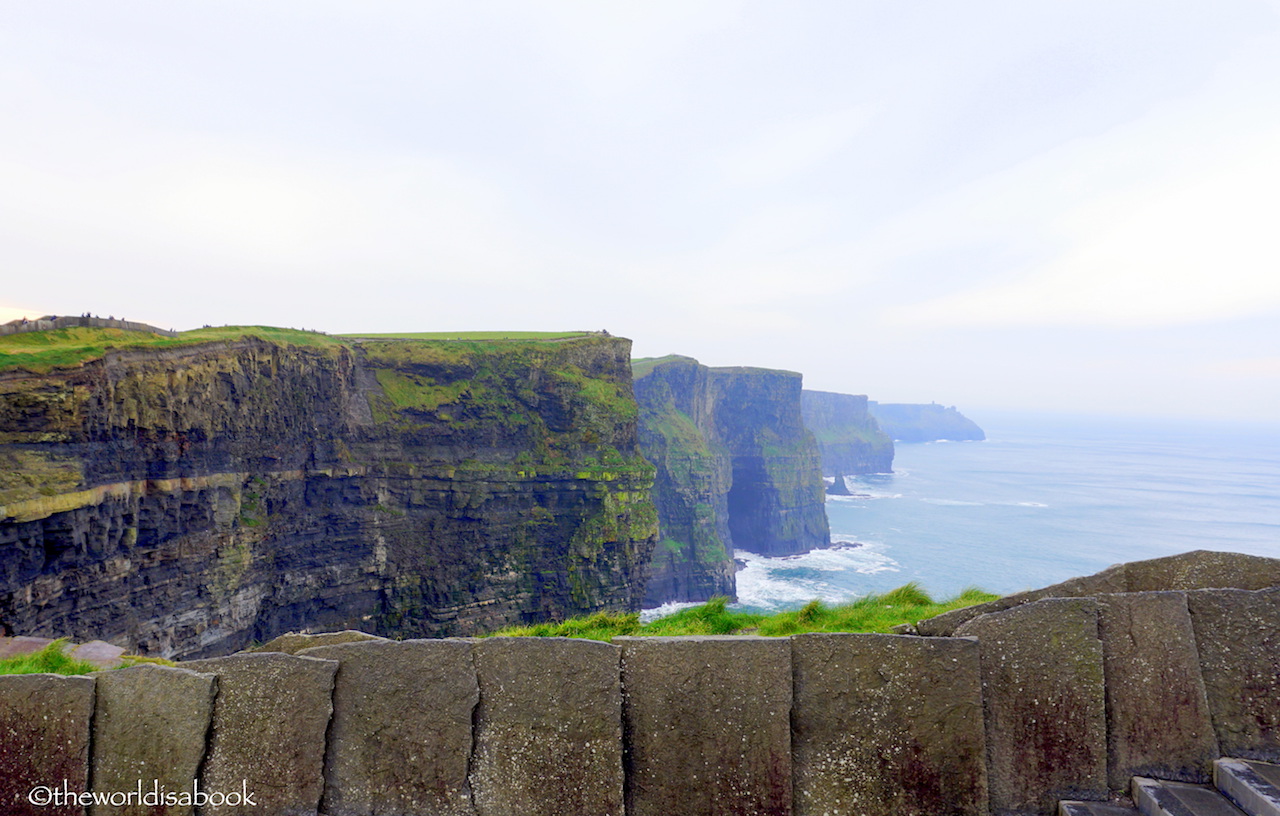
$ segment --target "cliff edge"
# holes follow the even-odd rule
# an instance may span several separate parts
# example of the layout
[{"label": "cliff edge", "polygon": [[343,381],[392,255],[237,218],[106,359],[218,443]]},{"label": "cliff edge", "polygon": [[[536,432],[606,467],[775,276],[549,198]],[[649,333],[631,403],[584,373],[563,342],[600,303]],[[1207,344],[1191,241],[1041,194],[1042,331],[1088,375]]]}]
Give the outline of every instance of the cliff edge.
[{"label": "cliff edge", "polygon": [[801,376],[793,372],[754,368],[707,368],[691,358],[674,355],[634,361],[635,391],[640,410],[640,448],[657,469],[653,494],[661,533],[650,564],[645,604],[651,606],[670,601],[703,601],[715,595],[735,596],[733,549],[774,556],[798,553],[830,544],[818,450],[811,433],[802,424],[800,406]]},{"label": "cliff edge", "polygon": [[604,610],[633,611],[641,602],[642,572],[656,540],[657,520],[649,495],[654,470],[639,454],[629,363],[630,340],[596,335],[549,341],[348,340],[311,333],[253,327],[111,340],[84,328],[49,333],[58,353],[0,354],[0,626],[8,631],[100,638],[142,653],[189,657],[226,653],[291,630],[353,628],[406,637],[473,634],[490,628]]},{"label": "cliff edge", "polygon": [[944,440],[957,441],[985,441],[985,433],[977,424],[960,413],[954,406],[946,407],[935,403],[927,404],[890,404],[869,401],[869,410],[884,431],[895,440],[908,443]]},{"label": "cliff edge", "polygon": [[814,435],[821,455],[823,475],[835,477],[838,487],[842,486],[843,476],[891,472],[894,453],[892,438],[882,430],[869,410],[867,396],[806,390],[802,391],[802,411],[805,424]]}]

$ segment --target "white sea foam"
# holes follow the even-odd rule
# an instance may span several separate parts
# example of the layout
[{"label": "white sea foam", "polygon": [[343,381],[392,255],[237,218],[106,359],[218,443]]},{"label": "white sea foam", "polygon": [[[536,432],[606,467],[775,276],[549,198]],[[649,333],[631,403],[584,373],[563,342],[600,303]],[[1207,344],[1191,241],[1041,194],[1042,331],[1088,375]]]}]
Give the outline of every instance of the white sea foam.
[{"label": "white sea foam", "polygon": [[920,502],[942,506],[983,506],[984,502],[975,502],[960,500],[924,498]]},{"label": "white sea foam", "polygon": [[656,608],[640,610],[639,616],[641,623],[647,623],[652,621],[675,613],[683,609],[699,605],[701,604],[697,602],[667,602]]},{"label": "white sea foam", "polygon": [[877,542],[842,542],[833,542],[832,548],[816,550],[800,555],[770,558],[740,550],[735,552],[735,557],[747,565],[737,573],[737,590],[739,603],[745,606],[768,609],[790,608],[817,598],[828,603],[844,603],[855,599],[861,595],[821,577],[824,572],[833,574],[855,572],[868,575],[889,571],[898,571],[900,565],[883,553],[883,545]]}]

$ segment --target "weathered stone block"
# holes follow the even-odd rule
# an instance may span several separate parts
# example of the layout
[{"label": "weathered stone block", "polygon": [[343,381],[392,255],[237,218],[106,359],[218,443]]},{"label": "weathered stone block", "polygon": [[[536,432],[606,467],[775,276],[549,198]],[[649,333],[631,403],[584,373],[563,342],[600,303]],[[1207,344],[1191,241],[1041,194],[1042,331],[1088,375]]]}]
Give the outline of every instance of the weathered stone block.
[{"label": "weathered stone block", "polygon": [[[238,655],[183,663],[182,668],[218,675],[218,684],[211,733],[200,783],[205,792],[229,794],[247,789],[257,803],[257,812],[283,816],[315,816],[322,795],[325,736],[332,709],[332,691],[338,662],[276,653]],[[256,812],[252,810],[226,806],[202,808],[201,816]]]},{"label": "weathered stone block", "polygon": [[622,649],[627,816],[715,816],[735,814],[778,816],[792,813],[792,778],[789,715],[792,695],[791,646],[785,639],[748,637],[705,637],[653,638],[616,638]]},{"label": "weathered stone block", "polygon": [[288,654],[296,654],[305,649],[363,641],[378,641],[389,642],[388,639],[354,630],[341,631],[312,634],[300,633],[286,633],[248,651],[253,652],[280,652]]},{"label": "weathered stone block", "polygon": [[450,816],[472,816],[474,812],[467,775],[472,746],[473,712],[479,697],[471,643],[464,640],[411,640],[399,642],[376,640],[310,648],[302,656],[327,658],[340,662],[334,690],[334,711],[326,757],[324,812],[329,816],[372,816],[379,814]]},{"label": "weathered stone block", "polygon": [[792,637],[794,690],[792,733],[796,816],[854,813],[864,816],[982,816],[987,807],[983,712],[978,643],[969,639],[904,637],[888,635],[805,634]]},{"label": "weathered stone block", "polygon": [[1280,588],[1255,591],[1220,589],[1196,591],[1187,594],[1208,702],[1221,752],[1229,756],[1280,762]]},{"label": "weathered stone block", "polygon": [[1108,723],[1108,782],[1113,791],[1127,791],[1131,777],[1142,776],[1201,783],[1211,782],[1212,761],[1219,756],[1199,666],[1199,659],[1184,592],[1143,592],[1099,596],[1099,632],[1103,645]]},{"label": "weathered stone block", "polygon": [[1082,599],[1046,599],[977,618],[958,628],[956,635],[978,637],[982,669],[991,811],[997,816],[1053,813],[1058,799],[1102,800],[1107,797],[1107,743],[1102,645],[1098,637],[1096,602]]},{"label": "weathered stone block", "polygon": [[1164,590],[1192,590],[1216,588],[1229,588],[1256,590],[1280,585],[1280,559],[1238,553],[1198,550],[1172,556],[1127,563],[1124,567],[1128,592]]},{"label": "weathered stone block", "polygon": [[[93,731],[92,779],[94,791],[107,793],[134,791],[141,782],[145,792],[153,792],[157,784],[168,793],[191,792],[204,754],[216,691],[216,676],[182,669],[145,664],[96,674],[97,689]],[[94,805],[90,812],[95,816],[152,816],[157,810],[138,801],[126,806]],[[182,816],[193,813],[193,807],[175,806],[161,811],[168,816]]]},{"label": "weathered stone block", "polygon": [[478,816],[623,816],[622,722],[619,647],[590,640],[551,638],[493,638],[477,641],[475,656],[480,688],[480,702],[476,714],[475,749],[471,777]]},{"label": "weathered stone block", "polygon": [[1007,596],[991,602],[948,612],[917,623],[918,634],[930,636],[950,636],[961,624],[978,616],[1047,598],[1091,597],[1101,594],[1156,591],[1183,591],[1211,588],[1235,588],[1255,590],[1280,585],[1280,559],[1233,553],[1198,550],[1175,555],[1114,565],[1094,575],[1076,577],[1048,587]]},{"label": "weathered stone block", "polygon": [[50,674],[0,675],[0,812],[17,816],[78,816],[85,811],[79,804],[55,806],[56,801],[45,798],[42,792],[32,790],[40,786],[78,792],[88,791],[88,757],[94,698],[94,679],[81,676],[64,677]]}]

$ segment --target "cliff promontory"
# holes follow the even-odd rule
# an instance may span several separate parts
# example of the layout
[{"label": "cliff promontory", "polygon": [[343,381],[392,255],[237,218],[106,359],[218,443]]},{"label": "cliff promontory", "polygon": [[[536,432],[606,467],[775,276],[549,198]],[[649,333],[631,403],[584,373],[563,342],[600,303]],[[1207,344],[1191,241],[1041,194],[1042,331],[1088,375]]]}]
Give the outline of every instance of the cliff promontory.
[{"label": "cliff promontory", "polygon": [[635,391],[640,408],[640,442],[643,453],[658,468],[653,493],[662,535],[649,568],[646,604],[705,600],[716,594],[734,595],[734,548],[770,556],[800,553],[829,544],[829,530],[824,508],[821,469],[816,443],[802,422],[800,409],[801,375],[792,372],[755,368],[707,368],[691,358],[674,356],[634,361]]},{"label": "cliff promontory", "polygon": [[805,390],[802,393],[802,411],[805,424],[813,434],[820,450],[823,475],[835,477],[837,490],[843,487],[843,476],[891,472],[894,453],[892,438],[882,430],[868,409],[867,396]]},{"label": "cliff promontory", "polygon": [[985,441],[985,433],[977,424],[963,415],[953,406],[948,407],[937,404],[889,404],[872,401],[868,405],[871,413],[884,431],[895,440],[903,442],[924,442],[941,440],[962,441]]},{"label": "cliff promontory", "polygon": [[147,653],[178,657],[222,654],[294,629],[356,628],[398,636],[458,635],[503,625],[640,606],[643,568],[656,541],[656,517],[649,496],[654,470],[638,453],[627,340],[593,334],[553,340],[479,341],[347,340],[310,333],[255,328],[193,331],[172,338],[84,329],[20,335],[25,351],[0,353],[0,626],[11,632],[105,639]]}]

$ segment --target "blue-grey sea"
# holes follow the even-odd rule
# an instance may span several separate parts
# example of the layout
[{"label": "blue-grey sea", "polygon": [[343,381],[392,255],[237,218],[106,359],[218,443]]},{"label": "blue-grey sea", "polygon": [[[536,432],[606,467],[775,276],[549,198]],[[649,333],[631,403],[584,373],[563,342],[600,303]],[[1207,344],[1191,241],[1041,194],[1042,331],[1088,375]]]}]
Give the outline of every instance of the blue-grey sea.
[{"label": "blue-grey sea", "polygon": [[768,610],[791,608],[818,597],[835,603],[914,581],[937,598],[949,597],[972,585],[1001,594],[1043,586],[1100,570],[1112,564],[1199,549],[1225,550],[1280,557],[1280,426],[1035,416],[971,414],[987,433],[988,441],[898,444],[893,473],[848,478],[854,497],[829,497],[826,505],[835,548],[792,557],[770,559],[739,551],[747,566],[737,574],[739,601],[744,608]]}]

